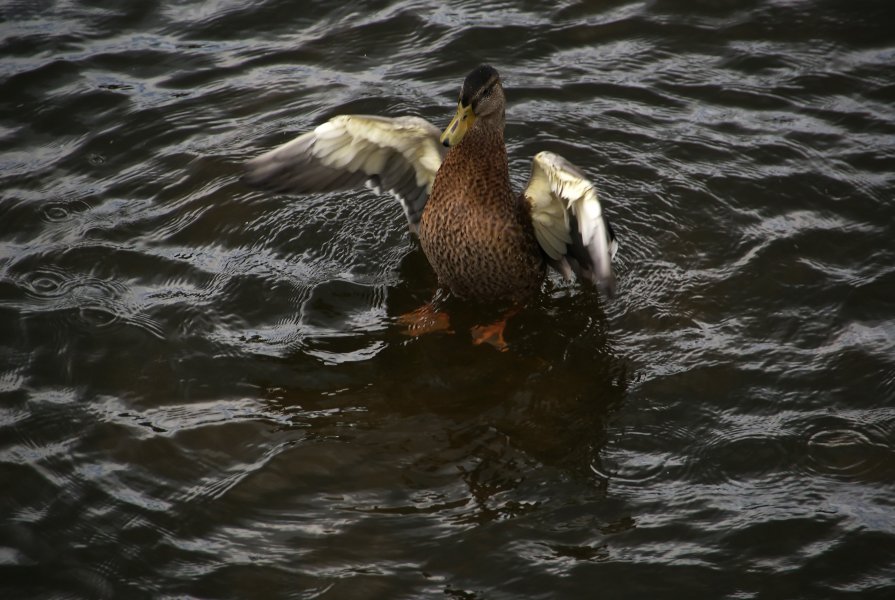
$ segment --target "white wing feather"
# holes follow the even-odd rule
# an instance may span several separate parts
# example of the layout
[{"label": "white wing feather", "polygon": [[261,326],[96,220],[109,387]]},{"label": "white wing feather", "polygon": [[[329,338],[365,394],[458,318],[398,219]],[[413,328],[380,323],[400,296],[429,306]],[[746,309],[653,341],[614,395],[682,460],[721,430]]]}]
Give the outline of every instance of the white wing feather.
[{"label": "white wing feather", "polygon": [[415,230],[436,174],[446,150],[439,142],[440,131],[433,125],[418,117],[391,118],[360,115],[339,115],[287,143],[247,162],[244,181],[250,185],[291,193],[305,193],[331,191],[367,185],[390,192],[400,200],[411,229]]},{"label": "white wing feather", "polygon": [[594,186],[577,167],[560,156],[549,152],[539,152],[533,160],[531,176],[524,195],[530,206],[536,236],[552,265],[567,277],[573,272],[590,280],[609,296],[614,293],[615,279],[611,265],[617,246],[605,217]]}]

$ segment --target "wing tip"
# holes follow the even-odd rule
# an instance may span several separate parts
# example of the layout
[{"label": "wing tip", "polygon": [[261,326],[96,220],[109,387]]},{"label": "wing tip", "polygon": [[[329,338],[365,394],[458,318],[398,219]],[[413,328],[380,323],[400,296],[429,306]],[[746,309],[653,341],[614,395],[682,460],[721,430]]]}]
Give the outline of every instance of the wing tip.
[{"label": "wing tip", "polygon": [[596,284],[601,293],[607,297],[607,299],[611,300],[615,297],[617,288],[617,281],[614,274],[610,269],[608,276],[600,278],[597,280]]},{"label": "wing tip", "polygon": [[277,190],[277,183],[276,171],[268,159],[269,153],[257,157],[249,160],[242,164],[242,173],[239,177],[239,182],[248,187],[256,189]]}]

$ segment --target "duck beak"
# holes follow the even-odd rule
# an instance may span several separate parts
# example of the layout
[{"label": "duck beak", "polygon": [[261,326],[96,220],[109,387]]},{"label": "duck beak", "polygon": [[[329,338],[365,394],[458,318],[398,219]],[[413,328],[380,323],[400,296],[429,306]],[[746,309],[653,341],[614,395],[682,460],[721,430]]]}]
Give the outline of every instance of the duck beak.
[{"label": "duck beak", "polygon": [[456,114],[448,126],[441,135],[440,140],[443,145],[448,147],[457,145],[465,135],[467,131],[473,124],[476,118],[471,105],[464,107],[461,101],[458,105]]}]

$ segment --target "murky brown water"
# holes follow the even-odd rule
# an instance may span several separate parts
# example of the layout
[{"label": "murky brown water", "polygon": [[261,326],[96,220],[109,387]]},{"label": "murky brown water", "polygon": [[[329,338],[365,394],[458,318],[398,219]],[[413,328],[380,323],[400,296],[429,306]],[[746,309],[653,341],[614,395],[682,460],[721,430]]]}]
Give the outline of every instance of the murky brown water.
[{"label": "murky brown water", "polygon": [[[0,9],[0,595],[4,598],[724,598],[891,598],[895,592],[895,58],[895,12],[891,3],[781,1],[533,3],[360,2],[338,5],[261,0],[257,2],[6,2]],[[536,151],[555,150],[580,166],[597,184],[620,239],[618,296],[609,303],[580,286],[549,280],[540,299],[510,322],[507,353],[472,345],[467,331],[483,317],[464,304],[451,307],[457,333],[407,338],[396,319],[429,299],[435,280],[396,203],[367,191],[303,197],[275,196],[246,189],[237,182],[240,163],[339,113],[416,114],[442,126],[449,120],[463,75],[483,60],[501,69],[509,100],[507,136],[515,183],[521,186]]]}]

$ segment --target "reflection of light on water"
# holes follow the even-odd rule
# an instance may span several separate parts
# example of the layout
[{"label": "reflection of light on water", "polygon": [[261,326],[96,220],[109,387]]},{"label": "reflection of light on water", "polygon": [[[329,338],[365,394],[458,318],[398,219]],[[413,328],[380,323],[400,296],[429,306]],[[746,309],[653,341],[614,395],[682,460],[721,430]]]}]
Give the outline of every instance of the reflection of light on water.
[{"label": "reflection of light on water", "polygon": [[822,471],[826,470],[830,472],[843,474],[860,471],[867,461],[866,450],[873,443],[863,432],[852,430],[822,430],[813,434],[807,443],[811,460]]},{"label": "reflection of light on water", "polygon": [[55,267],[45,267],[27,274],[19,280],[31,301],[21,307],[24,315],[38,315],[48,313],[62,315],[65,321],[85,329],[94,330],[125,326],[134,326],[159,339],[163,338],[163,333],[159,322],[145,314],[143,302],[132,294],[132,290],[124,283],[115,279],[105,279],[89,275],[74,273]]},{"label": "reflection of light on water", "polygon": [[602,453],[602,471],[607,472],[610,486],[622,484],[641,486],[663,475],[668,476],[670,471],[678,471],[685,466],[685,457],[676,453],[693,443],[693,434],[682,428],[656,426],[632,428],[607,446]]},{"label": "reflection of light on water", "polygon": [[370,344],[365,347],[349,351],[328,351],[310,346],[305,346],[305,352],[309,355],[319,359],[327,364],[337,364],[369,360],[375,357],[381,351],[388,346],[384,341],[378,341]]},{"label": "reflection of light on water", "polygon": [[[890,40],[887,3],[809,11],[795,2],[709,3],[569,3],[546,10],[534,3],[314,3],[297,12],[281,1],[222,1],[148,11],[132,2],[105,8],[70,2],[56,12],[13,1],[16,35],[3,43],[9,75],[0,85],[16,115],[0,124],[0,393],[0,492],[2,589],[17,597],[501,597],[707,597],[748,597],[805,589],[816,597],[883,595],[891,579],[893,448],[892,264]],[[416,114],[444,126],[472,49],[489,57],[506,78],[509,161],[516,190],[525,184],[532,155],[544,149],[561,153],[593,178],[619,237],[619,295],[609,303],[552,275],[544,295],[508,324],[508,353],[471,346],[468,331],[479,315],[450,310],[456,334],[407,338],[394,319],[431,299],[434,276],[393,199],[362,190],[301,197],[249,191],[238,182],[242,162],[340,113]]]},{"label": "reflection of light on water", "polygon": [[862,478],[869,475],[885,461],[891,461],[895,451],[891,444],[877,428],[863,424],[839,421],[828,428],[819,428],[811,432],[806,442],[807,468],[814,473],[842,478]]}]

